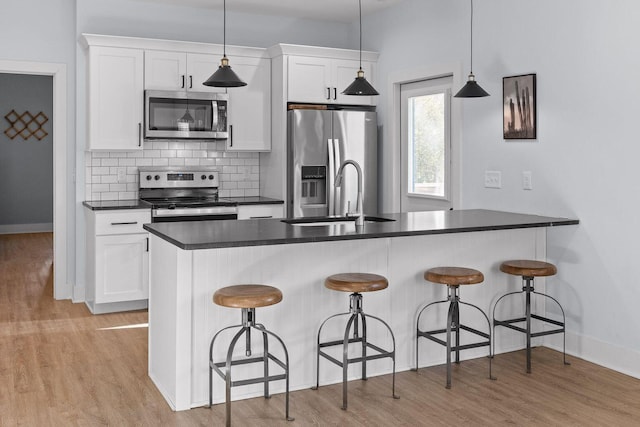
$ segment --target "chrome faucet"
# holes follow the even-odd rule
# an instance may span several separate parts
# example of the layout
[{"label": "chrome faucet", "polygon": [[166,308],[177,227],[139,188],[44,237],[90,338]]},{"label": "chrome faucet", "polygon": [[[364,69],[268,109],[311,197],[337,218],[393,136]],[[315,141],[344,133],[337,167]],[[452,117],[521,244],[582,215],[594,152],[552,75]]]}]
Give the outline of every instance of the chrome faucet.
[{"label": "chrome faucet", "polygon": [[342,185],[343,175],[343,170],[348,163],[354,166],[356,170],[358,178],[358,190],[357,194],[356,217],[355,223],[356,227],[362,227],[364,224],[363,199],[363,191],[362,193],[363,183],[362,170],[360,166],[356,161],[352,160],[345,160],[340,166],[337,172],[335,180],[335,187],[339,187]]}]

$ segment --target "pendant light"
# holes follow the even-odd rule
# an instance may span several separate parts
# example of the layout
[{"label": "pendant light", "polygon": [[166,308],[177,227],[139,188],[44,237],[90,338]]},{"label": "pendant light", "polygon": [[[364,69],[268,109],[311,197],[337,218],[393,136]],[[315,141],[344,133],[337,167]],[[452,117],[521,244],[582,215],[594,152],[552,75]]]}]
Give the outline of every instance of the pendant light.
[{"label": "pendant light", "polygon": [[241,80],[231,68],[229,65],[229,61],[226,55],[226,0],[223,0],[223,57],[221,60],[221,64],[218,69],[202,84],[206,86],[219,87],[240,87],[245,86],[248,84]]},{"label": "pendant light", "polygon": [[359,0],[359,30],[360,46],[359,51],[360,57],[359,64],[360,64],[356,79],[341,93],[345,95],[370,96],[379,95],[379,94],[367,80],[364,76],[364,72],[362,68],[362,23],[361,0]]},{"label": "pendant light", "polygon": [[470,72],[467,83],[453,96],[461,98],[466,98],[485,97],[490,95],[486,91],[479,86],[475,80],[475,77],[472,70],[473,68],[473,0],[471,0],[471,51]]}]

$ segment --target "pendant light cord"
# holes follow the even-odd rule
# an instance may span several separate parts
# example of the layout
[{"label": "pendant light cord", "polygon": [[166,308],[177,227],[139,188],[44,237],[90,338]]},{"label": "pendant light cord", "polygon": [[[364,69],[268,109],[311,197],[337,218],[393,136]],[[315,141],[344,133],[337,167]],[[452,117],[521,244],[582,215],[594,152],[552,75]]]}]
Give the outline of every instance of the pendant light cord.
[{"label": "pendant light cord", "polygon": [[360,71],[362,68],[362,17],[361,4],[361,0],[359,0],[359,43],[360,47],[359,52],[360,50],[359,57],[359,63]]},{"label": "pendant light cord", "polygon": [[470,24],[471,31],[470,38],[471,42],[471,46],[470,57],[471,57],[470,62],[470,71],[472,75],[473,73],[473,24],[473,0],[471,0],[471,26]]},{"label": "pendant light cord", "polygon": [[226,0],[223,0],[223,57],[226,57]]}]

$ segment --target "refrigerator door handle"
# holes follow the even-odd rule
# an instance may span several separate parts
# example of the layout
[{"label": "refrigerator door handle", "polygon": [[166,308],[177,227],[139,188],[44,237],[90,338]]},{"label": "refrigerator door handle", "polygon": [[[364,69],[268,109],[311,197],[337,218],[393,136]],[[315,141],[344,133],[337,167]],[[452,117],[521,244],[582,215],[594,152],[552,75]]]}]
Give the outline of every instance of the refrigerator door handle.
[{"label": "refrigerator door handle", "polygon": [[[333,178],[335,181],[335,176],[342,163],[340,139],[334,139],[333,144],[335,168],[333,172]],[[342,186],[338,187],[334,187],[334,215],[342,215],[342,199],[341,195],[342,191]]]},{"label": "refrigerator door handle", "polygon": [[328,215],[335,215],[335,199],[334,201],[335,193],[335,177],[336,169],[335,160],[334,143],[332,139],[327,139],[328,149],[328,164],[329,168],[328,173],[327,187],[328,209]]}]

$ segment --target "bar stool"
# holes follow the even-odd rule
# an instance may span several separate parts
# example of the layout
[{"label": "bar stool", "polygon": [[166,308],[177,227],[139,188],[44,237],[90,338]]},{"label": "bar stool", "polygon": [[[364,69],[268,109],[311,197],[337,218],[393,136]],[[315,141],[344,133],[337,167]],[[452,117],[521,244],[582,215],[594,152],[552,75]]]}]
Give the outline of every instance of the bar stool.
[{"label": "bar stool", "polygon": [[[225,287],[217,290],[213,296],[213,302],[219,306],[234,308],[241,308],[242,324],[223,328],[216,333],[211,341],[209,353],[209,407],[212,407],[212,372],[215,371],[226,383],[225,401],[226,405],[226,425],[231,426],[231,387],[260,383],[264,383],[264,397],[269,399],[269,382],[284,379],[286,383],[285,410],[285,416],[288,421],[294,420],[289,415],[289,359],[287,349],[283,341],[276,335],[255,321],[255,308],[269,306],[279,303],[283,298],[280,290],[271,286],[252,284]],[[231,381],[231,366],[255,363],[264,363],[264,376],[237,381]],[[231,341],[227,352],[226,361],[214,363],[213,358],[214,343],[219,335],[224,331],[233,328],[240,328]],[[261,333],[263,338],[263,354],[252,358],[251,333],[252,328]],[[285,362],[282,361],[269,352],[268,336],[274,337],[280,344],[284,352]],[[234,349],[238,340],[245,335],[245,353],[248,358],[233,360],[232,358]],[[284,374],[274,375],[269,375],[269,360],[273,361],[284,370]]]},{"label": "bar stool", "polygon": [[[332,290],[343,292],[351,292],[350,299],[349,312],[332,315],[323,322],[318,330],[317,349],[317,359],[316,386],[312,389],[317,390],[319,386],[320,356],[343,368],[343,410],[347,410],[347,375],[348,365],[352,363],[362,363],[362,380],[367,380],[366,367],[366,361],[389,357],[393,362],[392,387],[392,394],[395,399],[399,398],[395,393],[395,336],[387,323],[378,317],[366,314],[363,310],[363,301],[361,293],[379,291],[388,288],[388,281],[384,276],[365,273],[342,273],[327,277],[325,281],[325,287]],[[387,351],[368,341],[367,336],[367,318],[376,320],[386,327],[392,339],[393,347],[392,351]],[[330,319],[345,315],[349,315],[346,326],[343,339],[325,342],[321,342],[321,333],[324,326]],[[342,361],[337,359],[326,353],[322,349],[338,345],[343,347]],[[361,343],[362,353],[360,357],[348,358],[348,345],[352,343]],[[367,354],[367,349],[375,350],[376,354]],[[349,337],[353,325],[353,338]],[[359,331],[359,321],[361,325],[361,331]]]},{"label": "bar stool", "polygon": [[[559,333],[563,333],[563,361],[565,365],[571,364],[566,361],[565,318],[564,310],[558,301],[554,298],[548,295],[535,291],[534,286],[534,277],[554,276],[558,271],[555,265],[547,262],[532,260],[510,260],[502,263],[500,269],[503,273],[522,277],[523,285],[522,290],[508,293],[499,298],[494,305],[493,316],[494,337],[495,335],[495,326],[503,326],[516,331],[526,334],[526,367],[527,373],[531,373],[531,338]],[[497,320],[495,312],[499,304],[505,297],[525,293],[525,316],[506,320]],[[531,295],[538,295],[549,299],[555,302],[560,309],[562,314],[562,321],[553,320],[536,314],[531,313]],[[533,319],[557,326],[558,328],[550,330],[538,332],[531,332],[531,320]],[[525,328],[514,325],[521,322],[525,322]]]},{"label": "bar stool", "polygon": [[[429,303],[419,311],[416,324],[416,372],[418,368],[419,352],[419,338],[423,337],[446,347],[447,367],[446,388],[451,389],[451,353],[455,351],[455,363],[459,363],[460,350],[489,346],[489,378],[493,380],[491,362],[492,357],[491,336],[491,328],[488,316],[478,307],[460,300],[459,291],[460,285],[471,285],[480,283],[484,281],[484,275],[479,271],[474,269],[458,267],[438,267],[427,270],[424,274],[425,280],[434,283],[447,285],[447,300]],[[446,328],[427,331],[420,330],[420,318],[428,307],[449,302]],[[472,307],[479,311],[487,321],[488,334],[460,323],[460,304]],[[485,339],[484,340],[464,345],[460,344],[460,330],[464,330]],[[446,342],[435,336],[446,332]],[[455,333],[455,343],[453,346],[451,334]]]}]

